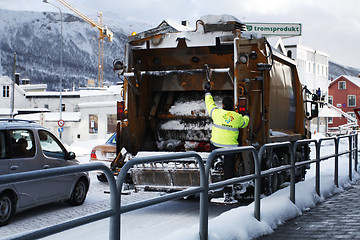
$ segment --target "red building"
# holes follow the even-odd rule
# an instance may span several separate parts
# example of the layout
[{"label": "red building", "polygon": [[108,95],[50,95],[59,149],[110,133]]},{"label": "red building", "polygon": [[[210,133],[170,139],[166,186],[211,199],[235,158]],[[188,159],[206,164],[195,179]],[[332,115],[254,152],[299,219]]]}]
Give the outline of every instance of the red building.
[{"label": "red building", "polygon": [[[348,76],[342,75],[330,83],[328,90],[329,91],[328,100],[329,103],[345,112],[354,117],[356,117],[354,112],[354,108],[360,108],[360,75],[357,77]],[[333,127],[337,127],[344,124],[348,123],[347,119],[343,117],[336,117],[332,118],[328,118],[328,126],[329,128]],[[359,119],[358,122],[359,125]]]}]

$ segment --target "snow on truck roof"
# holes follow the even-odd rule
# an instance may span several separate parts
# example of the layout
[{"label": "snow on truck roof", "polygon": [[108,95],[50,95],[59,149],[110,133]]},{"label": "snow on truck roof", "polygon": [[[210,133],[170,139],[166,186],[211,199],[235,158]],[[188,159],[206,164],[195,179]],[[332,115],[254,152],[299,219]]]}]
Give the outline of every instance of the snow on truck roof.
[{"label": "snow on truck roof", "polygon": [[240,29],[242,32],[246,30],[246,26],[238,19],[233,16],[229,15],[206,15],[201,17],[196,23],[196,27],[195,28],[180,24],[174,22],[170,20],[164,20],[156,27],[137,34],[129,37],[128,42],[134,42],[141,41],[146,39],[147,40],[155,37],[161,35],[169,34],[176,35],[176,39],[179,38],[185,38],[194,40],[190,38],[195,32],[198,38],[199,35],[198,32],[208,33],[212,33],[217,32],[219,36],[229,34],[225,32],[232,32],[233,30]]}]

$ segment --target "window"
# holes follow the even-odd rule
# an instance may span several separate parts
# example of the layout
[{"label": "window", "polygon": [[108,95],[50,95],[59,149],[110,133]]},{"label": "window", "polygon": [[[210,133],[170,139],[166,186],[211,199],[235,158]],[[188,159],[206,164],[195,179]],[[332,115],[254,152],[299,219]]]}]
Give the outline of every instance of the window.
[{"label": "window", "polygon": [[7,141],[6,142],[7,137],[5,131],[0,131],[0,159],[4,159],[7,158],[7,149],[6,145]]},{"label": "window", "polygon": [[[354,118],[355,120],[356,118],[356,116],[354,112],[347,112],[347,114]],[[351,123],[354,122],[348,119],[347,122],[347,123]]]},{"label": "window", "polygon": [[333,117],[328,117],[328,124],[333,124]]},{"label": "window", "polygon": [[116,131],[117,117],[117,115],[115,114],[108,114],[107,117],[107,132],[108,134],[113,133],[117,132]]},{"label": "window", "polygon": [[290,50],[287,51],[287,56],[290,58],[292,58],[292,51]]},{"label": "window", "polygon": [[316,72],[315,73],[316,70],[316,64],[314,62],[313,64],[312,72],[315,76]]},{"label": "window", "polygon": [[11,144],[11,152],[12,158],[27,158],[34,157],[35,153],[34,137],[33,136],[32,132],[31,132],[27,130],[13,130],[9,132],[10,136]]},{"label": "window", "polygon": [[328,96],[328,103],[333,105],[333,96]]},{"label": "window", "polygon": [[9,91],[10,93],[10,87],[8,86],[3,86],[3,97],[9,97],[10,96]]},{"label": "window", "polygon": [[95,114],[90,114],[89,117],[89,133],[94,133],[94,134],[98,132],[98,116]]},{"label": "window", "polygon": [[62,112],[65,112],[65,104],[62,104]]},{"label": "window", "polygon": [[55,137],[49,132],[43,130],[39,130],[39,134],[40,144],[43,152],[45,156],[49,157],[65,159],[65,151],[61,146],[59,142],[56,137]]},{"label": "window", "polygon": [[356,105],[356,96],[354,95],[348,95],[348,107],[355,107]]},{"label": "window", "polygon": [[338,88],[339,90],[343,90],[346,89],[346,82],[344,81],[339,81],[338,84]]},{"label": "window", "polygon": [[49,109],[49,104],[45,104],[44,107],[44,108]]}]

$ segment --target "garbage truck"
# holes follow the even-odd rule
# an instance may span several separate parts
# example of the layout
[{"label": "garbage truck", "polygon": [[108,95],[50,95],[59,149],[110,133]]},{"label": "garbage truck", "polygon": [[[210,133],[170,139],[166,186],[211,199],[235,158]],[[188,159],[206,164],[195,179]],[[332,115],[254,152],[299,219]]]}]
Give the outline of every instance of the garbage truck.
[{"label": "garbage truck", "polygon": [[[250,121],[248,127],[239,130],[239,146],[253,146],[257,149],[267,143],[289,141],[293,143],[298,140],[310,138],[309,120],[317,116],[318,108],[300,82],[295,61],[270,45],[266,38],[246,29],[246,25],[233,16],[227,15],[206,15],[196,21],[195,27],[191,28],[186,21],[180,24],[164,20],[158,27],[130,36],[125,47],[125,55],[123,60],[114,60],[114,69],[123,81],[123,101],[118,102],[117,111],[118,122],[117,129],[117,157],[112,164],[112,170],[119,171],[124,163],[144,152],[149,152],[153,155],[166,152],[199,151],[205,162],[210,150],[210,142],[212,122],[206,110],[204,99],[204,86],[207,81],[211,83],[211,92],[218,107],[221,107],[221,99],[227,95],[233,96],[235,111],[240,112],[247,110],[250,114]],[[196,163],[187,159],[182,159],[156,164],[134,166],[129,173],[130,182],[137,188],[161,191],[175,191],[199,185],[199,170]],[[289,163],[289,153],[283,149],[264,152],[262,170]],[[281,184],[289,178],[289,171],[272,175],[264,179],[263,192],[269,194],[277,190]],[[241,176],[255,172],[250,153],[237,154],[236,175]],[[211,168],[210,182],[222,180],[221,158]],[[309,147],[305,145],[298,148],[296,154],[296,161],[303,161],[309,158]],[[296,171],[296,177],[299,181],[304,178],[307,169],[303,168]],[[240,193],[246,193],[251,183],[237,187]]]}]

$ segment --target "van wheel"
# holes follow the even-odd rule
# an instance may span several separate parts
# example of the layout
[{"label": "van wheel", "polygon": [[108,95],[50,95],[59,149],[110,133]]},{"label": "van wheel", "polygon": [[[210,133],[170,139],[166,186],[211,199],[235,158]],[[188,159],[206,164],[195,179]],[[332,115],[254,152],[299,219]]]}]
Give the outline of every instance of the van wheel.
[{"label": "van wheel", "polygon": [[3,226],[8,224],[14,212],[14,203],[13,199],[11,195],[7,193],[5,193],[0,195],[0,226]]},{"label": "van wheel", "polygon": [[69,203],[74,206],[77,206],[82,205],[85,200],[87,194],[88,188],[87,180],[86,182],[84,179],[80,179],[76,184],[69,200]]}]

